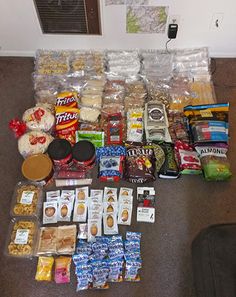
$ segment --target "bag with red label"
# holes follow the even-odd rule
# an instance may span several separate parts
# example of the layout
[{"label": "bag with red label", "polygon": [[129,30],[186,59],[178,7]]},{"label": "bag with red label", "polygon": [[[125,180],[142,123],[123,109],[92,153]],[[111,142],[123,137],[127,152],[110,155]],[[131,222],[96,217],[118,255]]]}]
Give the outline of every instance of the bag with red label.
[{"label": "bag with red label", "polygon": [[57,106],[55,107],[56,115],[56,134],[58,138],[64,139],[68,140],[72,145],[76,142],[75,131],[78,130],[78,125],[79,109],[75,108],[69,108],[65,106]]},{"label": "bag with red label", "polygon": [[179,167],[181,174],[202,174],[201,162],[196,151],[194,151],[193,147],[187,143],[180,141],[176,141],[175,144],[175,152]]}]

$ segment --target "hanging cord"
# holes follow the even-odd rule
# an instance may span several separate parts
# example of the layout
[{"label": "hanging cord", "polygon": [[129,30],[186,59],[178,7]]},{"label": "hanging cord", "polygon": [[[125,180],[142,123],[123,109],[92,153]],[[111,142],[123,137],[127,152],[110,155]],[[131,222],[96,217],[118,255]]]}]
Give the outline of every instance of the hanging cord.
[{"label": "hanging cord", "polygon": [[168,43],[173,39],[169,39],[166,43],[165,48],[166,48],[166,52],[169,53],[170,53],[168,49]]}]

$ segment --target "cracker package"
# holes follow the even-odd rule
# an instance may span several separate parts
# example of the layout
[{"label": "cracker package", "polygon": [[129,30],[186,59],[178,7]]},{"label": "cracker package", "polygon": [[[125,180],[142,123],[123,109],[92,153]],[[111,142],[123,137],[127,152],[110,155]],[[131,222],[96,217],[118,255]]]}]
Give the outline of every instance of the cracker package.
[{"label": "cracker package", "polygon": [[37,271],[35,276],[35,280],[40,281],[51,281],[52,279],[52,269],[54,261],[54,258],[52,257],[40,257],[38,258]]},{"label": "cracker package", "polygon": [[87,216],[87,202],[85,201],[80,200],[76,199],[74,206],[73,217],[73,221],[76,222],[86,222]]},{"label": "cracker package", "polygon": [[60,200],[58,204],[58,221],[64,221],[69,222],[71,219],[71,215],[73,206],[72,202],[65,200]]},{"label": "cracker package", "polygon": [[118,220],[118,224],[125,225],[131,225],[132,211],[132,204],[123,204],[123,203],[119,205]]},{"label": "cracker package", "polygon": [[95,237],[97,236],[101,236],[101,228],[102,230],[101,223],[102,219],[88,219],[88,239],[89,243],[91,241],[95,241]]},{"label": "cracker package", "polygon": [[106,213],[104,214],[103,215],[103,226],[104,234],[109,235],[118,234],[117,216],[117,214],[115,213]]}]

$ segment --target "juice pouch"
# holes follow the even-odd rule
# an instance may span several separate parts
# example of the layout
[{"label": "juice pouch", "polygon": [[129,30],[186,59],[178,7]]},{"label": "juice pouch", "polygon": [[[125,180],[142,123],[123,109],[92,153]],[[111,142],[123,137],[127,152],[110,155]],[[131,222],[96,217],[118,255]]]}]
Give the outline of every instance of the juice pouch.
[{"label": "juice pouch", "polygon": [[70,143],[74,144],[76,140],[75,135],[75,131],[78,130],[79,109],[63,106],[57,106],[56,108],[55,106],[56,120],[56,133],[57,137],[68,140]]},{"label": "juice pouch", "polygon": [[39,257],[38,260],[37,271],[35,277],[36,280],[39,281],[51,281],[52,279],[52,267],[54,262],[54,258],[52,257]]},{"label": "juice pouch", "polygon": [[71,257],[60,257],[55,260],[55,278],[54,278],[56,283],[70,283],[70,273]]},{"label": "juice pouch", "polygon": [[198,153],[199,154],[205,179],[209,181],[221,181],[228,180],[232,175],[231,171],[230,170],[230,165],[227,158],[226,154],[228,149],[228,145],[222,143],[220,144],[214,144],[202,146],[196,146],[195,148]]}]

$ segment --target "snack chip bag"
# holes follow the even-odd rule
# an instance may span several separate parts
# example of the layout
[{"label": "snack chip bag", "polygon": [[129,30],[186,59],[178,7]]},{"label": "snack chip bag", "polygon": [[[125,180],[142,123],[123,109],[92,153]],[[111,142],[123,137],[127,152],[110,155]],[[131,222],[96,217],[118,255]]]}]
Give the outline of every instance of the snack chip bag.
[{"label": "snack chip bag", "polygon": [[71,257],[60,257],[55,260],[55,278],[54,278],[56,283],[70,283],[70,273]]},{"label": "snack chip bag", "polygon": [[78,96],[77,92],[73,92],[67,91],[68,92],[63,92],[58,94],[57,97],[56,102],[56,106],[64,106],[72,108],[77,108],[77,104]]},{"label": "snack chip bag", "polygon": [[52,257],[39,257],[38,260],[37,271],[35,277],[36,280],[39,281],[51,281],[52,279],[52,267],[54,262],[54,258]]},{"label": "snack chip bag", "polygon": [[79,109],[62,106],[59,106],[55,108],[56,114],[56,133],[59,138],[67,140],[73,144],[76,142],[75,131],[78,130],[78,125]]},{"label": "snack chip bag", "polygon": [[125,271],[125,278],[124,276],[125,281],[138,282],[140,281],[139,269],[141,268],[142,264],[142,263],[141,259],[132,259],[128,257],[126,258]]},{"label": "snack chip bag", "polygon": [[113,259],[108,261],[109,270],[108,281],[111,282],[122,282],[123,280],[122,274],[123,266],[124,262],[123,259]]},{"label": "snack chip bag", "polygon": [[228,180],[232,175],[231,171],[230,170],[230,165],[227,158],[226,154],[228,149],[228,145],[222,143],[220,144],[213,144],[209,145],[197,146],[195,148],[198,153],[200,157],[201,162],[204,175],[205,179],[209,181],[221,181]]}]

